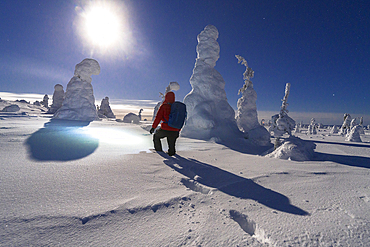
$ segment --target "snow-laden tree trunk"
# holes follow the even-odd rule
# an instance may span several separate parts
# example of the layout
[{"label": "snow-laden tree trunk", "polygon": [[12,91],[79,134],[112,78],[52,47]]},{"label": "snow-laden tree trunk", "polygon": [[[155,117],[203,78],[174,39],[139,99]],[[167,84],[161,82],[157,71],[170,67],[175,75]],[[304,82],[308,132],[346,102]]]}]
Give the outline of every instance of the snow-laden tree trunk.
[{"label": "snow-laden tree trunk", "polygon": [[247,137],[255,143],[259,145],[270,145],[270,135],[268,131],[264,127],[259,124],[258,119],[256,102],[257,98],[257,94],[254,89],[251,79],[254,75],[254,71],[249,67],[246,60],[242,56],[236,55],[237,61],[247,68],[243,74],[244,83],[243,87],[239,90],[238,94],[242,94],[237,103],[237,108],[236,121],[238,126],[240,130],[246,133]]}]

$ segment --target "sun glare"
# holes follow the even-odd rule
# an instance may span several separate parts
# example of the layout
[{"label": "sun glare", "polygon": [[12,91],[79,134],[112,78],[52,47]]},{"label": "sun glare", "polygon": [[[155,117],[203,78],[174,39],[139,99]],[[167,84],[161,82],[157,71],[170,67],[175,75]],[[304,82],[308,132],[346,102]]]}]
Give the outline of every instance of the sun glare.
[{"label": "sun glare", "polygon": [[130,50],[129,45],[133,43],[128,22],[128,15],[124,8],[123,3],[120,3],[112,1],[94,1],[96,2],[91,2],[87,5],[82,7],[76,7],[76,11],[78,14],[79,19],[77,26],[77,31],[81,37],[85,48],[90,48],[92,53],[98,52],[106,54],[106,53],[115,54],[121,52],[121,51],[126,52]]},{"label": "sun glare", "polygon": [[120,25],[121,26],[119,18],[115,14],[110,12],[108,9],[104,9],[99,7],[94,7],[86,16],[86,31],[88,36],[92,41],[94,43],[100,46],[106,47],[113,44],[118,41],[119,37],[119,33],[121,29]]}]

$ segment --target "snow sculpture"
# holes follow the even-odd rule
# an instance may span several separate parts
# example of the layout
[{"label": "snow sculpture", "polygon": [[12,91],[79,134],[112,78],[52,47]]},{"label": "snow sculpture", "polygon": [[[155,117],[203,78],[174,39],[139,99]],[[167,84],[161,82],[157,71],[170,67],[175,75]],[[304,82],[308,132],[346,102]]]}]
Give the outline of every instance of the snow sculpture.
[{"label": "snow sculpture", "polygon": [[109,97],[104,97],[106,98],[102,99],[100,107],[98,109],[98,116],[101,118],[115,118],[115,116],[113,112],[110,107],[109,102]]},{"label": "snow sculpture", "polygon": [[43,98],[43,100],[41,104],[45,107],[48,108],[48,102],[49,98],[47,94],[45,94]]},{"label": "snow sculpture", "polygon": [[129,123],[138,124],[140,123],[140,119],[139,116],[133,113],[128,113],[128,114],[124,116],[123,121],[125,123]]},{"label": "snow sculpture", "polygon": [[243,74],[243,78],[245,83],[241,89],[240,88],[238,94],[242,93],[242,97],[238,99],[237,105],[238,111],[237,109],[236,120],[238,126],[241,131],[247,134],[248,138],[257,144],[263,146],[270,144],[270,133],[262,126],[258,122],[256,101],[257,99],[257,94],[254,89],[252,81],[250,80],[254,75],[254,71],[248,66],[247,62],[242,56],[236,55],[237,61],[247,68]]},{"label": "snow sculpture", "polygon": [[308,127],[307,134],[310,135],[316,135],[317,133],[317,126],[315,118],[312,118],[310,122],[310,125]]},{"label": "snow sculpture", "polygon": [[288,138],[278,147],[271,153],[266,155],[267,157],[274,158],[284,159],[287,160],[287,159],[297,161],[305,161],[312,160],[314,156],[314,150],[317,146],[313,142],[305,141],[297,137],[291,136]]},{"label": "snow sculpture", "polygon": [[350,124],[352,119],[350,115],[351,114],[345,113],[344,116],[344,121],[339,132],[342,135],[348,134],[347,133],[350,129]]},{"label": "snow sculpture", "polygon": [[355,125],[357,126],[354,126],[346,136],[345,141],[358,142],[362,142],[360,135],[360,129],[363,128],[359,125]]},{"label": "snow sculpture", "polygon": [[274,136],[276,137],[280,137],[285,133],[291,135],[291,133],[295,126],[295,121],[291,118],[289,117],[287,113],[288,113],[287,107],[288,105],[287,100],[289,95],[290,89],[290,83],[286,83],[285,94],[285,95],[282,101],[282,104],[280,113],[272,116],[271,120],[272,124],[269,129],[269,133],[274,132]]},{"label": "snow sculpture", "polygon": [[100,74],[100,68],[99,64],[96,60],[92,59],[84,59],[83,61],[75,66],[75,70],[74,75],[68,83],[62,107],[54,114],[53,119],[61,119],[83,121],[91,121],[99,119],[95,105],[95,100],[93,92],[93,88],[91,83],[92,79],[91,76]]},{"label": "snow sculpture", "polygon": [[153,112],[153,116],[152,120],[154,121],[155,118],[158,110],[159,110],[159,108],[162,104],[165,98],[165,94],[168,92],[172,91],[176,91],[180,89],[180,87],[178,83],[176,82],[170,82],[168,86],[166,87],[165,92],[164,94],[160,92],[159,91],[160,96],[162,99],[155,107]]},{"label": "snow sculpture", "polygon": [[53,102],[49,109],[47,113],[49,113],[54,114],[58,109],[62,107],[62,105],[64,98],[65,93],[64,92],[63,86],[59,84],[57,84],[54,86],[53,101]]},{"label": "snow sculpture", "polygon": [[337,134],[339,132],[337,127],[335,124],[331,129],[329,133],[330,135]]},{"label": "snow sculpture", "polygon": [[226,141],[236,136],[241,136],[244,134],[238,129],[235,118],[235,112],[228,102],[224,88],[225,82],[220,73],[214,68],[219,57],[220,48],[217,39],[219,34],[217,28],[212,25],[208,25],[204,29],[197,37],[198,43],[196,50],[197,56],[190,82],[192,88],[191,92],[185,96],[184,101],[187,107],[187,121],[182,131],[182,136],[198,139],[208,140],[212,138],[216,140]]}]

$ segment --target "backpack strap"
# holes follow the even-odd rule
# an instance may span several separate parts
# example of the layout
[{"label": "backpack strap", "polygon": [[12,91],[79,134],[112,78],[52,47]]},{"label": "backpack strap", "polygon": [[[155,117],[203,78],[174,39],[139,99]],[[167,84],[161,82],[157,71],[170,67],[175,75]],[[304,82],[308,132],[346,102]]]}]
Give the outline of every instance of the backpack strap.
[{"label": "backpack strap", "polygon": [[[167,119],[163,116],[164,121],[165,119],[164,123],[168,123],[169,120],[165,120]],[[172,104],[173,103],[168,103],[166,104],[170,105],[171,108]],[[162,121],[163,121],[163,120],[162,119]]]}]

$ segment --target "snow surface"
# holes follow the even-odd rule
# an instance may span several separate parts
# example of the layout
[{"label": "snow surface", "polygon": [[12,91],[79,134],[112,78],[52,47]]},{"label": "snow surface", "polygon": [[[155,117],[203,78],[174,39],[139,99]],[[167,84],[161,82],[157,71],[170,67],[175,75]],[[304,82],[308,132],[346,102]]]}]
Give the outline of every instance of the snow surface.
[{"label": "snow surface", "polygon": [[[306,135],[307,128],[301,128],[300,139],[316,145],[312,160],[300,162],[259,156],[264,151],[248,147],[239,151],[216,143],[180,137],[177,143],[178,156],[170,157],[165,154],[152,152],[152,136],[141,127],[151,123],[136,125],[105,120],[88,123],[74,121],[52,120],[43,114],[40,107],[28,104],[22,106],[23,115],[0,113],[0,216],[0,246],[238,246],[367,246],[370,240],[370,132],[366,130],[361,143],[347,142],[339,135],[329,135],[329,129],[319,129],[318,135]],[[10,104],[15,102],[0,102],[0,106]]]}]

